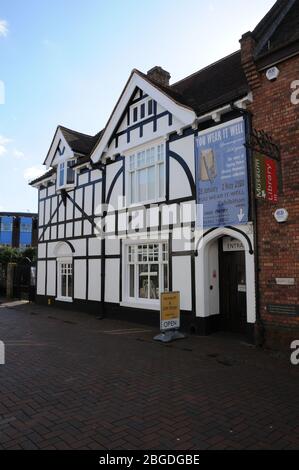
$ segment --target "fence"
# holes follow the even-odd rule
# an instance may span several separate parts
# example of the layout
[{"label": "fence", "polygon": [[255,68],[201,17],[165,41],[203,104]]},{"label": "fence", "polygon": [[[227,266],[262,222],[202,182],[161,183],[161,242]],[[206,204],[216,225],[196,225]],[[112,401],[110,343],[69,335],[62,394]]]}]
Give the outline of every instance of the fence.
[{"label": "fence", "polygon": [[5,266],[0,264],[0,295],[9,298],[19,299],[33,301],[35,300],[36,280],[36,268],[35,264],[29,262],[22,264],[10,263]]}]

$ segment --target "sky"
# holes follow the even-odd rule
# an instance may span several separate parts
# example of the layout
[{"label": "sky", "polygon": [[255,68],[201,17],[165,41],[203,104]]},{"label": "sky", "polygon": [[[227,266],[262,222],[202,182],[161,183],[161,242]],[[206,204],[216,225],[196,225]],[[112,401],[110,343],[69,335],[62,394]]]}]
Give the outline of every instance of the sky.
[{"label": "sky", "polygon": [[89,134],[94,134],[103,128],[133,68],[145,72],[158,64],[170,72],[172,83],[239,49],[239,40],[242,34],[253,29],[275,2],[271,0],[189,0],[184,2],[176,0],[60,0],[0,0],[0,211],[37,211],[37,190],[28,186],[28,181],[44,172],[43,162],[58,124]]}]

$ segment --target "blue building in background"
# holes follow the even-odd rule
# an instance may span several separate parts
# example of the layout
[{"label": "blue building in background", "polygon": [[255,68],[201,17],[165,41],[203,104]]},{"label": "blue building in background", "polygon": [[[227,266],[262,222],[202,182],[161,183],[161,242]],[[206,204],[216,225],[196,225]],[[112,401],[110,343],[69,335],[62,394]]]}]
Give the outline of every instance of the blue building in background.
[{"label": "blue building in background", "polygon": [[24,249],[33,246],[37,246],[37,214],[33,213],[0,212],[0,247],[7,246]]}]

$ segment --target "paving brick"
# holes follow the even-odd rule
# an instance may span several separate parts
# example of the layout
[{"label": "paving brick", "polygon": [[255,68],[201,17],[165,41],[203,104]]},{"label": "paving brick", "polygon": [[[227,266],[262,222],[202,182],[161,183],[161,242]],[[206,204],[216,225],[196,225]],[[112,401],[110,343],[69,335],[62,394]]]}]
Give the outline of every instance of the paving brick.
[{"label": "paving brick", "polygon": [[[139,334],[140,342],[130,334],[112,335],[104,332],[115,329],[128,329],[135,326],[121,321],[104,320],[100,322],[91,316],[76,312],[55,311],[56,321],[49,319],[48,309],[32,305],[10,310],[0,307],[1,339],[11,341],[6,348],[7,364],[0,367],[0,393],[8,407],[0,407],[0,449],[94,449],[98,450],[117,449],[173,450],[234,449],[299,449],[299,417],[298,390],[299,368],[290,365],[289,356],[276,356],[269,352],[250,347],[235,338],[220,334],[207,338],[189,337],[181,343],[173,343],[169,349],[152,341],[155,332],[151,331]],[[13,341],[26,337],[30,333],[32,346],[14,346]],[[229,357],[233,365],[229,369],[215,359],[215,351],[219,357]],[[193,350],[186,357],[185,347]],[[32,310],[37,311],[40,315],[29,315]],[[65,319],[77,324],[65,323]]]}]

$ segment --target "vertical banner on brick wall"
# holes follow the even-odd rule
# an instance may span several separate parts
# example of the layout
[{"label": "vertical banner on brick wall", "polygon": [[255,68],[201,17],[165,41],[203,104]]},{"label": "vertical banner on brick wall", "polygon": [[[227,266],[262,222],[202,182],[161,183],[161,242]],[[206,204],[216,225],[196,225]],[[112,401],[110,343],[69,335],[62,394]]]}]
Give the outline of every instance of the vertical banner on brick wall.
[{"label": "vertical banner on brick wall", "polygon": [[197,218],[197,225],[203,224],[203,228],[243,224],[248,223],[248,187],[247,164],[247,157],[245,145],[245,129],[243,117],[228,122],[200,132],[195,142],[196,180],[197,204],[202,205],[203,216],[201,223],[199,215]]},{"label": "vertical banner on brick wall", "polygon": [[274,203],[278,202],[278,186],[277,165],[276,161],[258,153],[254,153],[255,177],[255,194],[256,198],[260,199],[264,199]]}]

